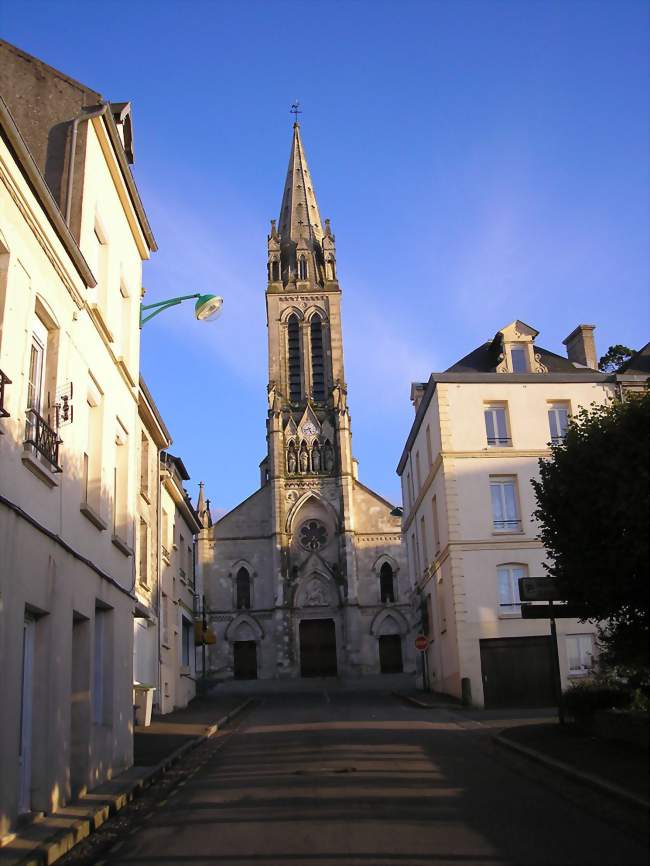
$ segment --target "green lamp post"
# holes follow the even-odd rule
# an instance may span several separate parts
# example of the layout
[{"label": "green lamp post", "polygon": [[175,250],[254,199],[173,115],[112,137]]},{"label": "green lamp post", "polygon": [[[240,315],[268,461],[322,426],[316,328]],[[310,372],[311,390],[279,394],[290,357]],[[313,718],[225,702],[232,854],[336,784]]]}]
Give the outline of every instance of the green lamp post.
[{"label": "green lamp post", "polygon": [[[140,311],[140,329],[148,321],[158,314],[171,307],[179,304],[186,300],[196,299],[195,310],[195,315],[198,321],[211,321],[217,318],[221,311],[223,301],[222,297],[211,294],[204,294],[196,293],[191,295],[181,296],[150,304],[141,304]],[[153,311],[145,315],[145,312],[149,310]]]}]

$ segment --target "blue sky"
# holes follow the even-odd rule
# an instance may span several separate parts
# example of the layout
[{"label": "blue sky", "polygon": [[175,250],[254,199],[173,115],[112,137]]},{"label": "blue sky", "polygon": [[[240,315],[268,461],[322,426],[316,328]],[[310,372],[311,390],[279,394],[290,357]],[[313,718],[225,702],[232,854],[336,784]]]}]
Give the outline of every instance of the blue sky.
[{"label": "blue sky", "polygon": [[143,331],[142,370],[192,476],[190,493],[203,478],[215,509],[230,509],[258,486],[258,464],[265,452],[266,371],[265,270],[268,221],[278,216],[291,139],[290,102],[301,99],[303,137],[322,216],[332,219],[343,298],[344,343],[355,455],[360,459],[360,479],[396,503],[400,497],[395,468],[412,419],[410,384],[446,367],[517,317],[540,330],[539,344],[559,353],[562,339],[580,322],[595,324],[599,352],[618,342],[638,348],[650,338],[648,294],[649,8],[642,0],[477,2],[381,2],[163,2],[41,2],[0,0],[3,37],[101,92],[106,99],[133,101],[136,155],[134,171],[160,250],[143,269],[148,301],[198,290],[224,295],[224,315],[213,325],[195,323],[189,306],[154,319]]}]

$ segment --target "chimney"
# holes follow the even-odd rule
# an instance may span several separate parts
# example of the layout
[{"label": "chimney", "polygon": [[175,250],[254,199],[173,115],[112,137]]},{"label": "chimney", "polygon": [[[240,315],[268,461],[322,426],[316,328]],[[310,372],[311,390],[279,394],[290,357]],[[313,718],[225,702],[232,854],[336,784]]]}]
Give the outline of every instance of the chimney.
[{"label": "chimney", "polygon": [[594,370],[598,369],[596,349],[593,333],[595,329],[595,325],[581,324],[576,327],[563,342],[567,349],[567,355],[569,360],[580,365]]},{"label": "chimney", "polygon": [[425,392],[426,388],[426,383],[413,382],[411,386],[411,392],[410,397],[412,404],[413,402],[415,412],[417,413],[419,407]]}]

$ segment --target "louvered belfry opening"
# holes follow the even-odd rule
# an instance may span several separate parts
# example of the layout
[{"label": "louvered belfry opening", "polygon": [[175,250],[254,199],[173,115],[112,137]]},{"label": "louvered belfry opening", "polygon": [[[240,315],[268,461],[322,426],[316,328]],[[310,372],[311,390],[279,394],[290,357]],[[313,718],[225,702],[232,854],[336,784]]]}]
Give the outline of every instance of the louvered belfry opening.
[{"label": "louvered belfry opening", "polygon": [[301,398],[301,374],[300,343],[299,323],[297,316],[293,315],[288,319],[288,370],[289,398],[291,402],[299,402]]},{"label": "louvered belfry opening", "polygon": [[311,352],[312,374],[312,383],[313,399],[321,402],[325,400],[325,388],[323,358],[323,345],[322,322],[319,315],[315,314],[311,320]]}]

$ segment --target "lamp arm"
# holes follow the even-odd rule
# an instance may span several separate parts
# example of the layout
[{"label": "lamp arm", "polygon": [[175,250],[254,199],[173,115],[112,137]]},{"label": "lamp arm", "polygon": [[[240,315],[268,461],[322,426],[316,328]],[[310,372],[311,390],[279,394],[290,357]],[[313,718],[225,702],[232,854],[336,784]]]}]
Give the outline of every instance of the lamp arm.
[{"label": "lamp arm", "polygon": [[[182,296],[146,305],[141,303],[140,310],[140,327],[157,315],[167,309],[189,299],[195,299],[200,297],[200,293],[196,293],[190,295]],[[148,315],[143,317],[143,312],[147,310],[154,310]]]}]

